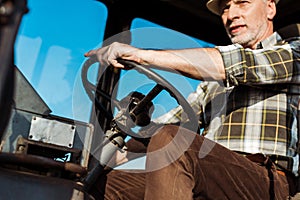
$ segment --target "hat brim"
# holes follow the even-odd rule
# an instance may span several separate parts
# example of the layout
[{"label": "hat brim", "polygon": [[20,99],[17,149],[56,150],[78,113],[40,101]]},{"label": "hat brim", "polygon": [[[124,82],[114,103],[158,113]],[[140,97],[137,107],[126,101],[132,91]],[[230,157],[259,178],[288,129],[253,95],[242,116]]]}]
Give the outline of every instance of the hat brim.
[{"label": "hat brim", "polygon": [[[217,15],[221,15],[221,11],[219,7],[220,1],[221,0],[209,0],[206,4],[207,8],[213,13]],[[275,0],[276,5],[279,1],[280,0]]]}]

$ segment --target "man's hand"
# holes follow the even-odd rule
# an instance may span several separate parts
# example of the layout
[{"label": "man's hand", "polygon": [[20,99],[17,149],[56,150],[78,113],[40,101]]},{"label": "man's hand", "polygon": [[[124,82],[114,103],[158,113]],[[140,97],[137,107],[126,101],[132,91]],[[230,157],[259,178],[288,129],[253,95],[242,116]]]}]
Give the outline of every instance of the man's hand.
[{"label": "man's hand", "polygon": [[98,49],[92,50],[83,55],[87,57],[96,56],[98,60],[102,65],[107,65],[105,66],[111,65],[117,68],[125,68],[125,66],[117,61],[118,58],[122,58],[122,59],[134,61],[141,64],[146,64],[141,57],[140,54],[141,49],[136,48],[126,44],[116,42],[112,43],[113,44]]}]

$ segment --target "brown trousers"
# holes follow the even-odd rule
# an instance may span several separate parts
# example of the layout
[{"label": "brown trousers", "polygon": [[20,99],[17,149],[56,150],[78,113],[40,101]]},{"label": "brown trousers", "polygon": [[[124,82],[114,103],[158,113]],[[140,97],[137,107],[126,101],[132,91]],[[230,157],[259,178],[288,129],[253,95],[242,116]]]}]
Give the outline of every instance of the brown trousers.
[{"label": "brown trousers", "polygon": [[[289,187],[286,176],[281,173],[277,173],[275,168],[268,170],[266,167],[251,161],[244,156],[229,150],[205,138],[180,127],[168,125],[159,130],[152,138],[149,144],[145,171],[129,171],[113,170],[108,173],[106,177],[99,179],[95,187],[94,195],[96,199],[106,199],[115,200],[119,199],[134,200],[184,200],[201,199],[224,200],[228,199],[233,200],[266,200],[273,199],[284,200],[289,198]],[[272,176],[270,180],[270,171]]]}]

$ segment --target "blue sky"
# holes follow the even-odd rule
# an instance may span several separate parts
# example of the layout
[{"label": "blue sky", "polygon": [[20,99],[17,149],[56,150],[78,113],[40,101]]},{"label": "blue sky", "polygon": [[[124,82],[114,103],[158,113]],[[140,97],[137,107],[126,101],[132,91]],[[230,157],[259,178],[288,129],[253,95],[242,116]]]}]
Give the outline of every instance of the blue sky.
[{"label": "blue sky", "polygon": [[[89,122],[91,103],[83,90],[80,78],[80,72],[82,65],[86,59],[83,54],[89,50],[100,46],[102,41],[107,17],[107,12],[106,8],[102,3],[92,0],[49,0],[48,3],[44,0],[28,0],[29,13],[24,16],[20,28],[15,47],[15,63],[53,112],[52,114],[81,121]],[[199,47],[207,44],[203,42],[166,28],[162,28],[155,24],[142,19],[135,19],[132,23],[131,27],[133,36],[132,45],[143,48],[157,48],[159,49],[172,48]],[[133,90],[144,91],[152,87],[153,83],[134,71],[123,71],[121,80],[119,84],[118,97],[121,98]],[[173,84],[186,96],[194,90],[199,81],[183,78],[182,76],[159,71],[164,76]],[[158,110],[156,116],[174,107],[175,102],[163,96],[157,98],[156,102]],[[89,79],[94,80],[96,67],[91,69]]]},{"label": "blue sky", "polygon": [[80,116],[74,116],[73,109],[73,96],[76,80],[80,71],[81,66],[85,59],[83,54],[89,50],[96,47],[103,39],[103,32],[107,15],[106,7],[99,2],[92,0],[53,0],[49,1],[33,0],[28,0],[29,13],[24,16],[20,28],[15,47],[16,51],[15,60],[16,64],[44,100],[49,106],[53,112],[53,114],[69,118],[77,118],[83,121],[87,121],[89,114],[86,109],[88,103],[83,97],[83,105],[86,105],[84,114]]}]

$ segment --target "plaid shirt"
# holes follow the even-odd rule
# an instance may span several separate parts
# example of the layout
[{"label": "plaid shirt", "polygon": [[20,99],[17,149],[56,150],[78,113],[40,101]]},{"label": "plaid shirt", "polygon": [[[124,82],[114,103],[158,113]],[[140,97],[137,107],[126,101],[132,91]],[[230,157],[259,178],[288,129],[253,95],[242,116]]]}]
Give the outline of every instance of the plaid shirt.
[{"label": "plaid shirt", "polygon": [[[277,32],[259,44],[257,50],[245,49],[237,44],[216,47],[222,55],[226,73],[226,81],[222,82],[210,81],[201,82],[198,86],[195,92],[189,95],[188,100],[199,117],[199,125],[204,128],[203,134],[207,137],[228,148],[235,151],[251,153],[261,153],[278,156],[292,160],[292,166],[289,167],[297,176],[299,163],[298,144],[298,105],[300,94],[300,62],[300,42],[299,38],[293,38],[283,41]],[[163,123],[174,123],[187,120],[181,118],[182,111],[181,107],[177,107],[156,120],[156,122]]]}]

